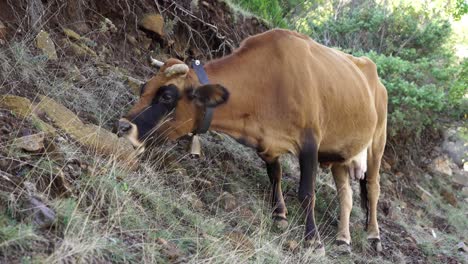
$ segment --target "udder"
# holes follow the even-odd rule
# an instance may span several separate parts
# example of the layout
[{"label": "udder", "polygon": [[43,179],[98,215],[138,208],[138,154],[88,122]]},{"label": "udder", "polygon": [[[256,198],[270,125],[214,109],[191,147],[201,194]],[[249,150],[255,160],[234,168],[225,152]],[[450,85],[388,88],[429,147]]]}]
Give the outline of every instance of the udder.
[{"label": "udder", "polygon": [[363,151],[356,156],[352,158],[348,164],[347,163],[348,170],[350,177],[355,179],[357,180],[361,180],[365,178],[365,173],[367,170],[367,149],[364,149]]},{"label": "udder", "polygon": [[320,167],[323,168],[330,168],[334,163],[343,164],[348,168],[349,176],[353,179],[357,180],[361,180],[364,179],[366,171],[367,171],[367,149],[364,149],[364,150],[354,157],[344,162],[338,162],[324,161],[320,162]]}]

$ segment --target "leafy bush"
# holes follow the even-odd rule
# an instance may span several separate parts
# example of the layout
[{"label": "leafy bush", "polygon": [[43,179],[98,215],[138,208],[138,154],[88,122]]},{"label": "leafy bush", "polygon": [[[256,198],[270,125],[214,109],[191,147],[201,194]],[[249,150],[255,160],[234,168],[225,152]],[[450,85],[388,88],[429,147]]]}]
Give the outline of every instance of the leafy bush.
[{"label": "leafy bush", "polygon": [[448,3],[437,1],[416,3],[407,1],[390,2],[355,0],[346,2],[335,0],[309,0],[305,1],[289,0],[235,0],[234,2],[269,21],[276,26],[291,28],[311,36],[314,39],[328,46],[339,48],[357,56],[367,56],[377,64],[379,74],[389,93],[389,136],[405,136],[418,135],[427,127],[432,125],[442,117],[461,118],[467,111],[466,95],[468,84],[468,64],[465,60],[460,63],[454,55],[451,20],[460,19],[467,11],[467,4],[461,0]]},{"label": "leafy bush", "polygon": [[446,92],[449,88],[446,81],[447,76],[451,76],[456,69],[450,66],[444,67],[437,67],[434,61],[423,58],[412,62],[398,57],[388,56],[371,52],[367,53],[359,53],[355,55],[364,55],[372,59],[378,66],[378,73],[388,91],[389,97],[389,131],[391,136],[416,133],[418,135],[426,125],[431,125],[434,121],[434,117],[438,114],[449,110],[458,103],[446,96]]}]

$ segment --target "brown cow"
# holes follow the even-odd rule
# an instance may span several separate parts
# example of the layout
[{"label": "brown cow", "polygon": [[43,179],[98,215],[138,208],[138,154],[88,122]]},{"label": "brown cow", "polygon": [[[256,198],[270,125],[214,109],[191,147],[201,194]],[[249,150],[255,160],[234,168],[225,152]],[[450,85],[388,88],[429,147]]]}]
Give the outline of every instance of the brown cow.
[{"label": "brown cow", "polygon": [[230,55],[207,63],[204,68],[211,84],[201,85],[197,74],[183,62],[176,59],[170,59],[160,65],[160,71],[147,82],[137,103],[126,116],[119,121],[119,133],[127,137],[137,147],[141,147],[146,139],[154,135],[175,139],[197,130],[204,118],[207,107],[215,107],[210,129],[224,133],[257,150],[259,155],[266,163],[268,175],[272,184],[272,194],[273,216],[275,220],[285,221],[287,212],[281,189],[281,169],[278,157],[287,152],[297,154],[300,164],[300,182],[298,195],[306,214],[305,241],[320,253],[324,251],[316,225],[314,216],[316,176],[318,163],[331,165],[340,200],[340,219],[337,242],[349,246],[351,241],[349,229],[349,219],[352,206],[352,192],[349,181],[350,176],[360,179],[364,195],[364,205],[369,207],[368,224],[368,239],[372,240],[377,250],[381,250],[379,230],[377,220],[377,204],[380,191],[379,182],[379,170],[386,140],[387,94],[377,75],[375,63],[366,58],[357,58],[319,44],[308,37],[291,31],[276,29],[245,39],[237,50]]}]

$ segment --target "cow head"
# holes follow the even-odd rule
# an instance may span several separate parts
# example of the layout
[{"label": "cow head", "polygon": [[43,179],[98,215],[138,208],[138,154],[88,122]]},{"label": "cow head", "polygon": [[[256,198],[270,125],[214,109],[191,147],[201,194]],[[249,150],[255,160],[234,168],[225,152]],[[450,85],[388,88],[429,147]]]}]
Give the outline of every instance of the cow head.
[{"label": "cow head", "polygon": [[186,64],[179,60],[175,59],[170,59],[164,63],[153,60],[153,63],[157,66],[161,67],[158,73],[142,86],[139,100],[126,115],[119,120],[118,129],[118,135],[129,139],[135,147],[141,147],[144,143],[146,139],[153,138],[159,139],[166,138],[173,140],[192,132],[196,127],[203,114],[206,107],[215,107],[226,102],[229,96],[228,92],[223,86],[216,84],[200,85],[197,76]]}]

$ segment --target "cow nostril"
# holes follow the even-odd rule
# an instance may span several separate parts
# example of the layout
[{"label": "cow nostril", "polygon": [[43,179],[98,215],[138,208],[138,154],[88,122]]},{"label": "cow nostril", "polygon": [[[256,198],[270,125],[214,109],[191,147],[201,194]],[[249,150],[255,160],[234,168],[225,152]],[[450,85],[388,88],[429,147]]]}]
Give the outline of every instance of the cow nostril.
[{"label": "cow nostril", "polygon": [[128,122],[123,121],[119,121],[118,126],[118,130],[120,133],[124,133],[129,131],[132,127],[130,123]]}]

